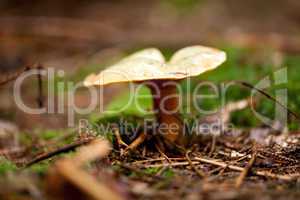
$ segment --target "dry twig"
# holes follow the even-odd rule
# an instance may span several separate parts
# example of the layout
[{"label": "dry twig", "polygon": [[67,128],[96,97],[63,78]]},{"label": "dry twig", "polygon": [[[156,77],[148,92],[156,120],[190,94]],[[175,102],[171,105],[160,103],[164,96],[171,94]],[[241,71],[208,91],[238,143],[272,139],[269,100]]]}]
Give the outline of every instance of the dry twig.
[{"label": "dry twig", "polygon": [[256,151],[255,154],[254,152],[249,162],[242,172],[241,173],[239,177],[237,178],[235,186],[237,187],[235,188],[240,188],[240,187],[242,184],[246,176],[247,176],[255,162],[257,155]]},{"label": "dry twig", "polygon": [[[186,161],[182,161],[184,162],[180,162],[164,163],[157,164],[143,165],[137,165],[144,168],[152,167],[154,168],[165,167],[169,167],[184,166],[190,165],[190,163]],[[199,164],[199,161],[193,161],[192,164]]]},{"label": "dry twig", "polygon": [[113,129],[114,136],[115,134],[116,139],[119,149],[121,148],[121,145],[125,146],[127,149],[128,145],[122,140],[119,129],[116,127]]},{"label": "dry twig", "polygon": [[187,151],[185,155],[186,158],[192,168],[197,174],[200,178],[203,178],[207,175],[203,174],[205,173],[203,172],[196,167],[191,160],[188,154],[189,154],[189,151]]},{"label": "dry twig", "polygon": [[145,141],[146,137],[146,135],[143,131],[129,146],[125,149],[125,153],[126,153],[130,150],[135,149],[141,144]]},{"label": "dry twig", "polygon": [[31,69],[33,67],[29,66],[24,66],[26,67],[19,67],[22,69],[19,69],[13,73],[9,73],[5,74],[5,73],[0,75],[0,85],[4,85],[16,79],[23,73]]},{"label": "dry twig", "polygon": [[[260,176],[277,179],[288,181],[291,181],[296,179],[300,177],[300,174],[284,175],[279,175],[266,171],[253,171],[253,174]],[[225,163],[225,162],[214,160],[204,159],[206,158],[195,157],[194,159],[201,162],[218,166],[225,168],[231,169],[231,170],[243,172],[244,168],[234,165],[230,165]]]},{"label": "dry twig", "polygon": [[50,152],[47,152],[43,154],[39,155],[35,158],[25,164],[25,167],[28,167],[39,162],[50,158],[59,154],[67,152],[72,151],[78,147],[88,143],[92,141],[95,138],[87,138],[89,139],[74,142],[74,143],[64,146],[63,147]]},{"label": "dry twig", "polygon": [[[234,165],[228,164],[222,161],[209,159],[197,157],[193,158],[195,159],[191,159],[193,165],[196,165],[202,163],[210,164],[216,166],[218,166],[224,169],[228,169],[236,171],[243,172],[245,169],[241,167]],[[300,178],[300,174],[291,174],[287,175],[275,174],[271,172],[265,171],[254,171],[253,169],[252,173],[258,176],[259,176],[287,181],[292,181],[297,179]],[[147,162],[145,161],[138,163],[134,164],[143,168],[154,167],[163,167],[174,166],[172,167],[190,165],[190,163],[185,161],[181,161],[169,163],[153,164],[140,164]],[[149,162],[159,161],[158,160],[158,159],[154,160],[150,160]]]},{"label": "dry twig", "polygon": [[216,142],[217,138],[216,137],[218,136],[214,135],[212,137],[212,142],[210,151],[208,155],[210,157],[211,157],[215,150],[216,146]]}]

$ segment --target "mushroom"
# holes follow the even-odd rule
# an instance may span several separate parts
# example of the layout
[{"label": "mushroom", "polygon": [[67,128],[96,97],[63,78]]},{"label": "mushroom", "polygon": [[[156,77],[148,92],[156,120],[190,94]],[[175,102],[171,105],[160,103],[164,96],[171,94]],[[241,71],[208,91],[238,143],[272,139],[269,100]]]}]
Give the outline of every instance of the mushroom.
[{"label": "mushroom", "polygon": [[[179,97],[177,94],[177,89],[176,84],[179,80],[198,75],[215,68],[221,64],[226,60],[226,56],[225,52],[213,48],[196,45],[198,46],[194,46],[186,47],[178,51],[171,57],[170,61],[166,62],[164,57],[158,49],[154,48],[150,48],[139,51],[123,59],[119,62],[105,69],[97,75],[93,74],[87,77],[84,81],[85,86],[91,86],[96,85],[101,86],[115,83],[126,82],[144,83],[150,88],[153,98],[153,108],[156,113],[156,118],[158,122],[158,133],[162,135],[166,142],[181,144],[183,143],[183,135],[184,125],[180,119],[178,110],[179,102]],[[160,129],[161,125],[165,128]]]}]

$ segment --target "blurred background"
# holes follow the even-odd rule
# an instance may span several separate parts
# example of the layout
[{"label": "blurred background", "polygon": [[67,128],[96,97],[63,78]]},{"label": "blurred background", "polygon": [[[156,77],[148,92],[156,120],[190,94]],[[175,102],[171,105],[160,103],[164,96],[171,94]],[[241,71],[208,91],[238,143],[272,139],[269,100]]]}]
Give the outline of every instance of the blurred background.
[{"label": "blurred background", "polygon": [[[66,70],[66,80],[81,80],[90,73],[99,71],[105,66],[135,50],[145,47],[152,46],[160,48],[168,56],[177,49],[190,45],[199,44],[212,46],[226,50],[228,54],[228,61],[221,69],[202,77],[206,80],[222,81],[236,79],[242,79],[253,83],[279,67],[289,65],[289,72],[292,76],[291,80],[297,80],[297,65],[299,61],[300,41],[300,1],[296,0],[196,0],[156,0],[152,1],[126,0],[99,1],[93,0],[86,1],[80,0],[1,0],[0,5],[0,75],[3,80],[9,75],[17,72],[25,66],[40,63],[46,68],[51,67]],[[1,86],[0,99],[0,118],[16,123],[19,128],[30,129],[36,126],[57,128],[66,126],[65,116],[61,115],[42,116],[28,115],[20,111],[14,104],[12,92],[12,84],[5,84]],[[23,88],[24,98],[27,103],[35,105],[37,92],[35,79]],[[295,82],[290,82],[291,98],[290,106],[296,110],[299,106],[297,94],[298,89]],[[89,98],[84,92],[76,94],[76,102],[83,107]],[[110,88],[106,98],[108,103],[119,89]],[[241,96],[240,92],[236,92],[237,99],[248,95]]]},{"label": "blurred background", "polygon": [[125,1],[127,0],[99,1],[94,0],[84,1],[66,0],[62,1],[56,0],[29,0],[25,2],[20,0],[4,0],[0,2],[1,44],[1,57],[11,55],[17,58],[24,57],[28,60],[33,61],[56,63],[66,61],[73,56],[78,55],[83,57],[87,54],[91,54],[107,48],[131,48],[143,46],[177,47],[200,43],[210,45],[222,42],[233,44],[252,46],[269,46],[290,52],[297,52],[299,48],[300,14],[299,15],[300,2],[296,0],[279,0],[275,1],[267,0],[263,1],[255,0],[183,0]]}]

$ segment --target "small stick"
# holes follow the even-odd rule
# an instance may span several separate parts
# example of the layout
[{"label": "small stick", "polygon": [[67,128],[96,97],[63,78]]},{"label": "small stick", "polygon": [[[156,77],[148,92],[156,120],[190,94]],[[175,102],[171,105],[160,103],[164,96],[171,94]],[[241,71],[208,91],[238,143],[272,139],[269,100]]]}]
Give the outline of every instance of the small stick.
[{"label": "small stick", "polygon": [[[201,162],[217,166],[221,167],[224,169],[228,168],[229,169],[236,171],[242,172],[244,169],[244,168],[234,165],[230,165],[224,162],[215,160],[208,159],[197,157],[196,157],[193,159],[197,161],[193,161],[191,162],[195,165],[200,163]],[[292,181],[298,179],[296,178],[300,178],[300,174],[280,175],[275,174],[267,171],[253,171],[252,173],[258,176],[266,177],[270,178],[283,180],[286,181]],[[167,163],[157,164],[145,165],[135,164],[137,165],[144,168],[151,167],[159,167],[178,166],[182,166],[191,165],[189,164],[191,163],[183,161],[185,162],[177,162]]]},{"label": "small stick", "polygon": [[[161,164],[141,165],[141,167],[143,167],[143,168],[154,167],[154,168],[159,168],[159,167],[169,167],[169,166],[174,166],[175,167],[175,166],[186,166],[186,165],[190,165],[190,163],[186,161],[183,162],[161,163]],[[193,161],[192,164],[199,164],[200,163],[199,161]],[[137,166],[140,166],[140,165],[137,165]]]},{"label": "small stick", "polygon": [[64,146],[63,147],[50,152],[49,152],[39,155],[35,158],[25,164],[25,167],[28,167],[39,162],[47,159],[59,154],[67,152],[72,151],[78,147],[88,143],[95,139],[93,138],[89,138],[84,140],[74,142],[74,143]]},{"label": "small stick", "polygon": [[163,156],[165,159],[166,160],[170,163],[172,162],[169,158],[163,151],[162,149],[161,151],[160,145],[156,143],[155,142],[155,146],[157,150],[158,150],[162,157]]},{"label": "small stick", "polygon": [[[270,172],[264,171],[253,171],[253,174],[260,176],[266,177],[283,180],[288,181],[290,181],[295,180],[295,179],[300,177],[300,174],[286,175],[278,175]],[[244,168],[234,165],[229,165],[223,162],[214,160],[204,159],[206,158],[195,157],[195,160],[205,163],[214,165],[219,166],[225,168],[231,169],[231,170],[243,172]]]},{"label": "small stick", "polygon": [[244,155],[246,156],[242,156],[236,160],[233,161],[236,163],[237,163],[249,157],[249,155]]},{"label": "small stick", "polygon": [[[134,165],[141,164],[152,162],[162,161],[166,159],[165,158],[159,157],[160,158],[156,158],[145,160],[141,160],[132,162],[131,164],[136,164]],[[168,158],[171,160],[185,160],[185,158]]]},{"label": "small stick", "polygon": [[223,169],[223,167],[216,167],[216,168],[208,172],[209,175],[211,175],[215,173],[216,172],[221,171],[219,170]]},{"label": "small stick", "polygon": [[296,113],[288,108],[288,107],[284,105],[272,96],[266,92],[261,89],[257,88],[249,83],[248,83],[244,81],[231,81],[232,83],[236,83],[241,85],[247,88],[249,88],[258,92],[264,96],[270,99],[277,104],[287,111],[289,116],[293,116],[296,118],[294,119],[300,120],[300,116]]},{"label": "small stick", "polygon": [[247,165],[242,172],[241,172],[239,177],[237,178],[235,186],[236,188],[240,188],[246,176],[247,176],[255,162],[257,155],[256,151],[252,156],[252,157]]},{"label": "small stick", "polygon": [[31,69],[33,67],[29,66],[26,66],[21,69],[23,70],[20,70],[17,72],[13,74],[9,75],[6,76],[8,77],[4,77],[4,78],[0,76],[0,86],[3,85],[4,85],[16,79],[23,73]]},{"label": "small stick", "polygon": [[43,84],[41,70],[43,69],[42,65],[39,64],[37,67],[38,72],[37,76],[38,86],[38,94],[37,101],[39,108],[42,108],[44,106],[43,99]]},{"label": "small stick", "polygon": [[115,134],[117,142],[119,148],[120,150],[121,145],[126,146],[124,147],[128,147],[128,146],[122,139],[118,128],[113,128],[113,133]]},{"label": "small stick", "polygon": [[186,158],[189,163],[189,164],[192,168],[197,174],[200,178],[202,178],[206,177],[205,173],[197,168],[193,163],[190,158],[188,154],[191,152],[187,151],[185,155]]},{"label": "small stick", "polygon": [[208,155],[208,157],[211,157],[215,150],[216,146],[216,140],[217,138],[216,137],[218,136],[214,135],[212,137],[212,144],[211,149]]},{"label": "small stick", "polygon": [[[39,64],[36,69],[37,69],[39,73],[37,74],[38,86],[38,95],[37,100],[39,108],[42,108],[44,106],[43,99],[43,88],[42,79],[41,70],[43,69],[42,65]],[[8,75],[4,78],[0,76],[0,86],[3,85],[4,85],[18,78],[21,74],[34,68],[33,66],[26,66],[21,69],[23,70],[18,70],[20,71],[13,73],[15,74]]]},{"label": "small stick", "polygon": [[146,137],[146,135],[143,131],[129,146],[125,149],[125,153],[129,152],[128,151],[136,148],[145,141]]}]

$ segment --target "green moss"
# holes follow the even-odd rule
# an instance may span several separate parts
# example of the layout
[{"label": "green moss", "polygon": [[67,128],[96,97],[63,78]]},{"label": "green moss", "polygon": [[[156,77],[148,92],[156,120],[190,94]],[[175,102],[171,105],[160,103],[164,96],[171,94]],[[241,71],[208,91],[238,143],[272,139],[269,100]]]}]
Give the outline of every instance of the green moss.
[{"label": "green moss", "polygon": [[179,14],[189,14],[193,9],[202,4],[205,0],[162,0],[161,2],[162,6],[166,5],[174,7],[178,13]]},{"label": "green moss", "polygon": [[43,139],[46,140],[50,140],[55,138],[61,135],[62,133],[60,131],[54,130],[46,130],[42,132],[41,132],[39,136]]},{"label": "green moss", "polygon": [[7,173],[8,172],[13,172],[17,170],[17,168],[15,164],[14,164],[10,161],[0,156],[0,176],[1,176]]},{"label": "green moss", "polygon": [[163,171],[162,176],[166,178],[170,178],[174,177],[175,174],[173,170],[171,169],[173,168],[167,168],[167,169]]},{"label": "green moss", "polygon": [[149,175],[153,175],[157,174],[160,169],[161,168],[155,167],[150,167],[145,169],[144,168],[144,173]]},{"label": "green moss", "polygon": [[50,161],[44,161],[40,162],[31,166],[31,167],[26,170],[28,170],[34,173],[42,176],[45,175],[48,170],[50,166]]}]

